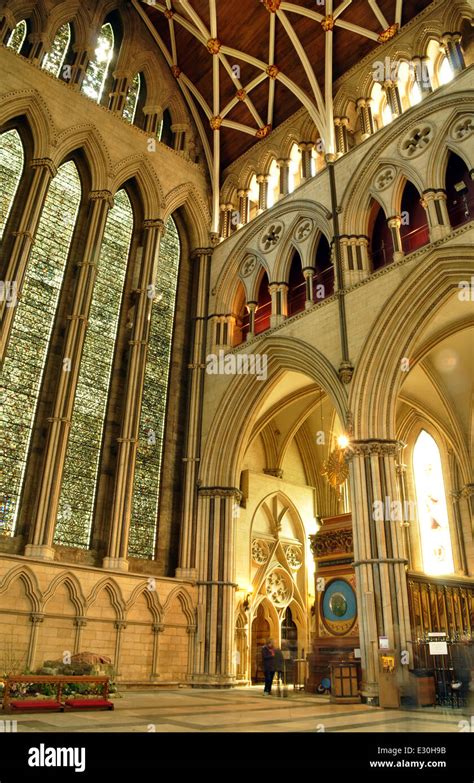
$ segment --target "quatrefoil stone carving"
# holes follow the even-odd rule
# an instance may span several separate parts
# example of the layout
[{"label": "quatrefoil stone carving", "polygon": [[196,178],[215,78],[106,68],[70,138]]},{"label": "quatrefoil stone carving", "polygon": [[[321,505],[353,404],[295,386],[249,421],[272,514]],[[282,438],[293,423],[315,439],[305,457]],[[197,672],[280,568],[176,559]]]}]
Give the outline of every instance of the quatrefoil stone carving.
[{"label": "quatrefoil stone carving", "polygon": [[273,223],[263,234],[260,242],[261,248],[265,253],[271,250],[277,245],[281,238],[283,231],[283,223]]},{"label": "quatrefoil stone carving", "polygon": [[430,143],[433,137],[433,131],[432,127],[428,125],[425,125],[414,128],[407,134],[405,136],[400,145],[400,151],[403,157],[412,158],[422,153]]},{"label": "quatrefoil stone carving", "polygon": [[313,221],[310,219],[304,219],[298,223],[294,232],[294,239],[299,242],[302,242],[309,237],[312,231],[313,227]]},{"label": "quatrefoil stone carving", "polygon": [[391,166],[384,167],[376,176],[374,184],[377,191],[383,190],[386,188],[394,181],[396,172],[395,168]]},{"label": "quatrefoil stone carving", "polygon": [[470,115],[463,118],[454,124],[451,135],[456,140],[463,140],[468,137],[474,133],[474,115]]},{"label": "quatrefoil stone carving", "polygon": [[254,271],[257,261],[255,256],[247,256],[242,263],[241,268],[241,277],[247,277]]}]

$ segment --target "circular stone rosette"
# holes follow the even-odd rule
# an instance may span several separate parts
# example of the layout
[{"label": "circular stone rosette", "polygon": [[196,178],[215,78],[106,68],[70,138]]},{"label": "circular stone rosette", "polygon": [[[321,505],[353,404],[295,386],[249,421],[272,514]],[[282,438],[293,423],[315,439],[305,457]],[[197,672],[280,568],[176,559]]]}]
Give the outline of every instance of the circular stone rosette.
[{"label": "circular stone rosette", "polygon": [[292,598],[293,591],[291,578],[285,571],[277,570],[269,574],[266,580],[266,593],[275,606],[280,607],[284,607],[288,605]]},{"label": "circular stone rosette", "polygon": [[263,565],[268,561],[269,555],[269,549],[268,545],[265,541],[257,539],[252,540],[252,557],[255,563],[259,565]]}]

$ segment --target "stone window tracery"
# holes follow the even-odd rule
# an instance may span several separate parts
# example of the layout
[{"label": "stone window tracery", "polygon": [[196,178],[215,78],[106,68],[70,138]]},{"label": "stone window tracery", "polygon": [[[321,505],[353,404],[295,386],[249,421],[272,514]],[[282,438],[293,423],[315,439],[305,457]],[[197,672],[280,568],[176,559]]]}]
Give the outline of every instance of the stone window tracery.
[{"label": "stone window tracery", "polygon": [[71,42],[71,27],[68,22],[58,29],[50,49],[43,59],[42,68],[57,77],[59,77]]},{"label": "stone window tracery", "polygon": [[141,82],[141,78],[140,73],[136,73],[129,88],[128,89],[122,116],[126,120],[131,124],[134,122],[138,101],[140,96]]},{"label": "stone window tracery", "polygon": [[0,495],[0,526],[5,534],[14,534],[33,426],[45,363],[68,255],[81,199],[81,183],[73,160],[62,165],[50,185],[30,256],[21,297],[18,302],[1,380],[2,416],[0,423],[1,434],[0,439],[3,449],[2,462],[4,482]]},{"label": "stone window tracery", "polygon": [[168,395],[168,384],[178,277],[181,249],[178,230],[171,216],[167,221],[165,233],[161,240],[155,299],[152,309],[150,334],[144,383],[139,433],[139,442],[135,470],[129,543],[129,556],[140,558],[154,558],[157,532],[157,519],[166,410]]},{"label": "stone window tracery", "polygon": [[2,184],[0,195],[0,241],[1,241],[6,225],[8,217],[11,211],[21,178],[24,166],[24,152],[23,147],[19,133],[15,130],[11,130],[4,133],[0,136],[0,180]]},{"label": "stone window tracery", "polygon": [[11,33],[6,43],[7,47],[13,49],[15,52],[20,53],[26,38],[27,32],[27,24],[26,20],[21,20],[15,27]]},{"label": "stone window tracery", "polygon": [[110,65],[114,52],[114,32],[111,24],[107,22],[102,27],[97,40],[94,59],[89,61],[81,90],[87,96],[99,103],[101,100]]},{"label": "stone window tracery", "polygon": [[70,432],[65,461],[58,517],[55,533],[55,543],[88,549],[97,483],[102,440],[121,301],[133,228],[133,213],[129,198],[125,190],[121,190],[114,196],[114,205],[108,215],[98,263],[97,274],[89,316],[72,416]]}]

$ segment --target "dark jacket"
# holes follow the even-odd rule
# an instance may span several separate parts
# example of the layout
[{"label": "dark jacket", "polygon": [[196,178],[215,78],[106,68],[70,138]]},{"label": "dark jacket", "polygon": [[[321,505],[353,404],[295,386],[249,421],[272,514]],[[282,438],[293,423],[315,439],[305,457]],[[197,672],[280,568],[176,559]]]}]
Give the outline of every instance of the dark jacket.
[{"label": "dark jacket", "polygon": [[275,652],[274,648],[269,648],[266,644],[262,648],[262,663],[264,672],[275,672]]},{"label": "dark jacket", "polygon": [[275,652],[275,658],[274,656],[275,664],[275,671],[279,672],[283,672],[284,670],[284,660],[282,650],[276,647]]}]

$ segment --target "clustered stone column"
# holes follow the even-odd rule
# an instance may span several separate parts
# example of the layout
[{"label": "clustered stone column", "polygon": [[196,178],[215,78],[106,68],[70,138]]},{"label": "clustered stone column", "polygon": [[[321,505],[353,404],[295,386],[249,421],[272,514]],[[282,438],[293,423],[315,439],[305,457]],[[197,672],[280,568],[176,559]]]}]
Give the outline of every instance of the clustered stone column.
[{"label": "clustered stone column", "polygon": [[241,227],[249,222],[249,198],[250,190],[246,189],[240,189],[237,194],[239,199],[239,226]]},{"label": "clustered stone column", "polygon": [[174,149],[179,152],[181,151],[185,151],[186,145],[186,135],[189,130],[189,126],[186,123],[174,124],[170,128],[174,135]]},{"label": "clustered stone column", "polygon": [[398,116],[402,114],[402,107],[400,95],[397,83],[395,80],[387,80],[383,82],[382,86],[386,96],[388,104],[391,110],[393,117]]},{"label": "clustered stone column", "polygon": [[390,230],[393,244],[393,260],[396,261],[401,260],[404,256],[400,231],[401,223],[401,216],[393,216],[387,219],[387,223]]},{"label": "clustered stone column", "polygon": [[313,142],[302,142],[298,145],[301,153],[301,174],[302,182],[314,176],[313,166],[312,151],[315,146]]},{"label": "clustered stone column", "polygon": [[346,117],[334,117],[336,145],[336,150],[338,157],[344,154],[348,151],[348,131],[349,119]]},{"label": "clustered stone column", "polygon": [[461,45],[461,41],[462,35],[458,32],[445,32],[442,36],[444,50],[454,74],[460,73],[465,67],[464,57]]},{"label": "clustered stone column", "polygon": [[196,578],[196,538],[197,532],[196,507],[196,491],[199,468],[202,409],[207,333],[207,323],[210,269],[210,263],[213,247],[195,249],[193,256],[197,267],[197,288],[194,319],[194,330],[190,363],[188,367],[190,372],[189,389],[189,402],[184,463],[185,471],[183,486],[182,526],[181,531],[179,565],[176,571],[176,578]]},{"label": "clustered stone column", "polygon": [[420,90],[421,95],[423,98],[431,94],[433,90],[430,77],[428,65],[429,60],[428,56],[420,55],[412,57],[412,61],[414,73],[414,79]]},{"label": "clustered stone column", "polygon": [[144,129],[151,137],[156,138],[158,134],[159,129],[163,116],[163,111],[161,106],[155,105],[148,105],[144,107],[143,112],[145,116],[145,125]]},{"label": "clustered stone column", "polygon": [[65,340],[62,367],[56,390],[52,415],[48,422],[48,431],[41,474],[39,482],[40,492],[32,539],[25,549],[25,555],[46,559],[54,559],[53,538],[57,515],[62,478],[70,430],[72,414],[89,314],[97,272],[97,267],[108,211],[114,203],[110,191],[94,191],[90,193],[90,207],[87,230],[82,257],[78,264],[79,269],[71,312],[68,318],[68,325]]},{"label": "clustered stone column", "polygon": [[356,103],[359,114],[361,131],[362,131],[361,140],[364,140],[374,133],[374,123],[370,98],[359,98]]},{"label": "clustered stone column", "polygon": [[154,286],[159,256],[160,238],[164,230],[164,225],[161,219],[144,220],[144,242],[138,287],[135,292],[136,299],[130,348],[127,377],[124,393],[124,412],[118,445],[117,466],[114,495],[111,518],[111,525],[108,554],[104,559],[104,567],[128,571],[128,545],[132,506],[133,491],[136,457],[139,440],[139,429],[141,408],[153,304],[155,293]]},{"label": "clustered stone column", "polygon": [[247,305],[249,312],[249,329],[247,335],[247,340],[252,339],[255,335],[255,318],[256,310],[259,302],[253,301],[248,301]]},{"label": "clustered stone column", "polygon": [[43,57],[46,52],[46,48],[45,35],[42,33],[31,33],[28,37],[28,42],[32,45],[28,55],[28,59],[34,63],[39,64]]},{"label": "clustered stone column", "polygon": [[289,287],[287,283],[274,282],[269,284],[269,291],[271,295],[271,312],[270,323],[271,327],[275,326],[284,321],[287,314],[287,301],[288,289]]},{"label": "clustered stone column", "polygon": [[195,662],[195,671],[192,678],[195,683],[230,685],[235,681],[232,662],[233,638],[234,597],[237,586],[233,580],[233,540],[236,515],[235,511],[241,499],[241,493],[236,487],[209,487],[201,486],[198,491],[198,512],[199,520],[197,550],[198,617]]},{"label": "clustered stone column", "polygon": [[87,49],[82,48],[81,46],[73,45],[72,49],[74,53],[74,58],[71,66],[69,83],[77,90],[80,89],[84,78],[89,60],[93,54]]},{"label": "clustered stone column", "polygon": [[290,163],[290,159],[278,159],[277,162],[278,167],[280,176],[279,181],[279,191],[281,196],[286,196],[289,192],[289,185]]},{"label": "clustered stone column", "polygon": [[259,213],[267,209],[268,205],[268,193],[269,175],[261,174],[257,176],[257,182],[259,186],[258,207]]},{"label": "clustered stone column", "polygon": [[405,444],[398,441],[379,439],[353,440],[346,453],[350,468],[350,484],[352,499],[354,547],[354,565],[356,576],[359,616],[364,620],[360,625],[360,642],[362,662],[362,693],[367,697],[376,697],[378,693],[378,665],[377,656],[380,635],[388,637],[390,648],[397,650],[400,676],[398,684],[402,686],[408,683],[408,666],[400,666],[400,654],[406,650],[411,661],[411,635],[406,577],[402,530],[398,513],[392,514],[393,509],[399,510],[401,506],[396,473],[396,458]]},{"label": "clustered stone column", "polygon": [[109,95],[109,101],[108,108],[113,111],[121,115],[123,111],[128,90],[130,78],[128,73],[124,72],[117,72],[119,71],[113,73],[114,79],[112,89]]},{"label": "clustered stone column", "polygon": [[441,189],[428,189],[423,191],[421,202],[427,213],[430,233],[430,240],[433,242],[446,236],[451,232],[450,220],[447,205],[447,199],[446,190]]},{"label": "clustered stone column", "polygon": [[214,316],[212,320],[214,332],[212,342],[214,346],[221,348],[232,348],[236,321],[235,316],[227,314],[225,315]]},{"label": "clustered stone column", "polygon": [[[6,268],[5,281],[15,284],[17,298],[21,297],[25,274],[30,253],[38,226],[49,186],[51,181],[58,171],[49,157],[42,159],[33,159],[30,165],[33,170],[33,175],[22,213],[18,229],[14,234],[14,242]],[[7,302],[4,297],[0,302],[0,318],[2,325],[0,340],[0,364],[3,362],[15,313],[15,307],[7,307]]]},{"label": "clustered stone column", "polygon": [[220,235],[222,238],[226,238],[230,236],[231,232],[231,225],[232,213],[234,209],[233,204],[229,203],[225,204],[225,203],[220,205],[221,219]]},{"label": "clustered stone column", "polygon": [[302,270],[305,281],[305,309],[311,308],[314,302],[313,289],[313,280],[317,270],[313,267],[306,267],[302,269]]},{"label": "clustered stone column", "polygon": [[344,277],[346,285],[350,286],[367,278],[370,273],[370,266],[368,249],[369,239],[366,235],[341,235],[340,241],[341,247],[342,264],[344,269]]}]

